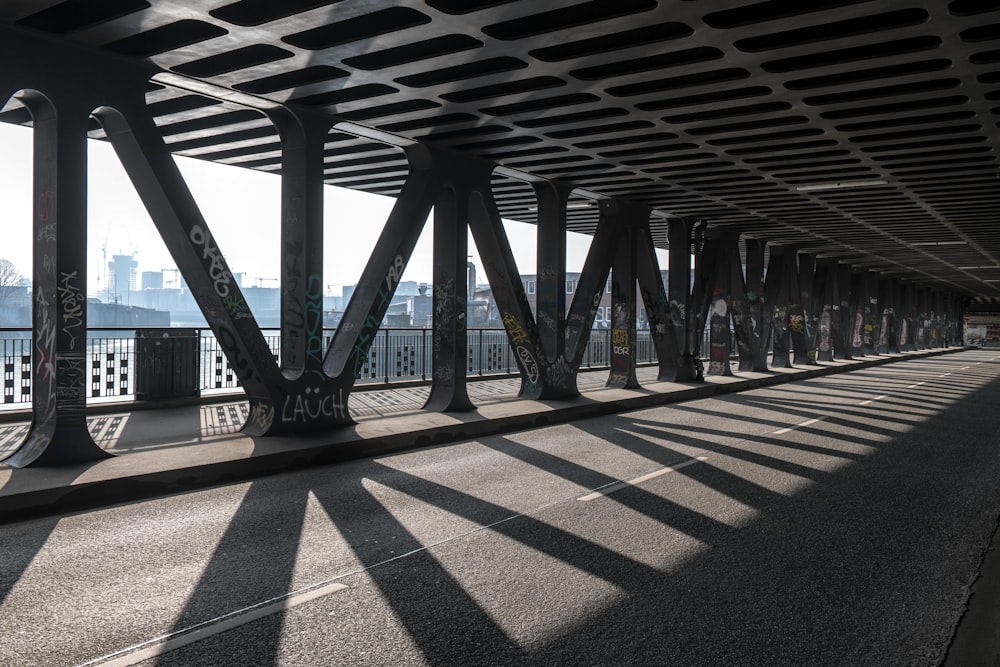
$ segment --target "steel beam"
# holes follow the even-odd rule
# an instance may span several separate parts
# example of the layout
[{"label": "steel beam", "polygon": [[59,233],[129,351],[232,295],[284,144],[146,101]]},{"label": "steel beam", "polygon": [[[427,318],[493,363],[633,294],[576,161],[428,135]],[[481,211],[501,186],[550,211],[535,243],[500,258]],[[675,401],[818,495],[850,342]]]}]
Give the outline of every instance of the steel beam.
[{"label": "steel beam", "polygon": [[833,307],[836,302],[835,294],[836,288],[836,262],[831,258],[820,258],[816,263],[816,269],[814,285],[815,322],[815,347],[817,351],[817,362],[832,361],[834,357],[834,348]]},{"label": "steel beam", "polygon": [[692,260],[693,222],[685,218],[676,217],[668,219],[668,246],[669,260],[667,285],[671,316],[675,338],[678,343],[679,352],[674,381],[690,381],[699,379],[702,375],[701,363],[695,347],[702,334],[693,326],[694,318],[694,308],[692,304],[692,277],[691,266]]},{"label": "steel beam", "polygon": [[863,269],[857,269],[851,273],[851,309],[852,313],[851,322],[851,334],[850,343],[852,355],[856,357],[865,356],[864,335],[866,312],[870,312],[870,307],[868,303],[867,286],[867,272]]},{"label": "steel beam", "polygon": [[881,321],[881,308],[879,288],[879,275],[873,271],[867,271],[866,284],[867,298],[865,303],[863,339],[864,347],[864,355],[869,356],[878,355],[878,348],[879,332]]},{"label": "steel beam", "polygon": [[838,327],[835,322],[839,321],[840,336],[834,337],[834,357],[848,360],[853,357],[853,340],[855,319],[853,306],[855,298],[851,291],[855,287],[853,277],[853,269],[848,263],[840,263],[837,270],[837,299],[839,303],[839,312],[834,311],[834,328]]},{"label": "steel beam", "polygon": [[325,352],[323,325],[323,291],[324,145],[330,129],[330,120],[322,116],[280,108],[268,114],[278,131],[282,142],[281,199],[281,371],[286,380],[294,380],[306,373],[323,380],[323,359]]},{"label": "steel beam", "polygon": [[732,306],[732,272],[730,266],[738,237],[736,233],[726,230],[710,229],[702,254],[706,261],[706,276],[710,281],[705,287],[704,294],[707,298],[708,308],[704,315],[709,333],[708,367],[705,375],[732,376],[732,371],[729,358],[732,350],[731,318]]},{"label": "steel beam", "polygon": [[[746,257],[745,296],[747,310],[742,328],[745,336],[749,336],[753,356],[749,361],[744,359],[744,351],[740,348],[740,371],[764,372],[768,370],[767,361],[767,343],[771,330],[771,320],[764,316],[765,309],[764,292],[764,258],[766,241],[758,238],[745,238]],[[739,258],[737,253],[733,267],[733,282],[739,272]],[[734,321],[738,307],[734,305]]]},{"label": "steel beam", "polygon": [[658,362],[658,380],[674,382],[678,381],[683,363],[681,352],[681,342],[676,336],[675,323],[679,318],[674,315],[662,277],[652,238],[649,222],[649,213],[648,209],[642,214],[634,216],[634,237],[637,244],[637,273],[640,290],[647,316],[651,340],[654,346]]},{"label": "steel beam", "polygon": [[765,302],[767,310],[764,316],[772,319],[772,368],[792,368],[790,352],[789,314],[788,307],[790,296],[788,277],[792,272],[789,265],[793,261],[792,252],[780,245],[771,245],[767,273],[765,281]]},{"label": "steel beam", "polygon": [[611,368],[607,382],[607,387],[636,388],[640,386],[636,377],[636,310],[637,302],[636,287],[637,281],[636,258],[636,222],[644,217],[648,221],[649,210],[641,207],[628,206],[614,200],[602,200],[600,204],[600,216],[619,229],[611,274],[612,300],[611,357]]},{"label": "steel beam", "polygon": [[89,110],[59,96],[48,97],[36,91],[25,91],[18,97],[31,112],[34,128],[33,204],[33,302],[32,324],[33,346],[32,426],[21,447],[3,462],[14,467],[67,465],[97,460],[110,456],[93,441],[86,424],[86,389],[88,376],[87,331],[87,301],[84,293],[87,283],[87,145]]},{"label": "steel beam", "polygon": [[798,263],[799,293],[803,317],[804,339],[806,363],[813,366],[817,360],[817,346],[816,333],[819,317],[817,304],[816,267],[816,259],[813,254],[801,252],[798,255]]},{"label": "steel beam", "polygon": [[[805,308],[806,294],[803,288],[803,276],[801,267],[802,257],[798,250],[793,248],[788,251],[785,267],[787,274],[789,332],[792,344],[793,354],[793,363],[799,365],[815,364],[815,351],[809,323],[809,315]],[[812,270],[807,279],[811,283],[812,278]]]},{"label": "steel beam", "polygon": [[[520,397],[533,399],[571,395],[576,391],[574,375],[547,373],[547,365],[532,312],[492,192],[490,181],[492,165],[484,162],[477,165],[463,160],[461,168],[452,178],[460,199],[467,201],[469,225],[483,264],[509,342],[521,375]],[[556,381],[560,390],[546,393],[546,385]],[[560,288],[564,293],[564,285],[556,286],[550,282],[546,285]]]}]

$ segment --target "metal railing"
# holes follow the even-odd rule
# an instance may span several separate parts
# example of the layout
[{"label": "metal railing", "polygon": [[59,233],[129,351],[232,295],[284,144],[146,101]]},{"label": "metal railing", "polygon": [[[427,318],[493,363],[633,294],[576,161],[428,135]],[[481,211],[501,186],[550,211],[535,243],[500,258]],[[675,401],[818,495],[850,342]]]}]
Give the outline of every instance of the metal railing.
[{"label": "metal railing", "polygon": [[[89,373],[88,402],[135,399],[137,374],[143,361],[138,353],[137,335],[151,331],[142,329],[96,329],[88,331],[86,351]],[[387,328],[377,332],[366,359],[359,368],[358,384],[390,384],[396,382],[426,381],[433,376],[432,361],[433,337],[431,329]],[[0,328],[0,364],[2,368],[3,392],[0,405],[9,407],[30,403],[35,351],[30,330],[21,328]],[[516,374],[518,370],[506,333],[501,329],[468,329],[467,334],[467,376],[474,377]],[[239,393],[240,383],[219,343],[208,329],[188,329],[188,336],[197,336],[197,390],[203,394]],[[593,329],[581,365],[585,369],[609,367],[611,356],[611,330]],[[656,357],[649,331],[639,330],[637,334],[636,363],[655,363]],[[276,361],[280,353],[280,336],[277,330],[264,330],[265,338]],[[325,331],[325,347],[329,345],[334,329]]]}]

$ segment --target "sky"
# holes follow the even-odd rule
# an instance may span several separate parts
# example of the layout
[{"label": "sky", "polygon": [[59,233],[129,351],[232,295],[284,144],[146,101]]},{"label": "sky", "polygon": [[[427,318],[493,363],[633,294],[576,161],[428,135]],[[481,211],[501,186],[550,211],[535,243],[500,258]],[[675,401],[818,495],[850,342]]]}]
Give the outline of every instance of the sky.
[{"label": "sky", "polygon": [[[277,287],[279,274],[280,176],[183,157],[174,157],[233,273],[244,272],[243,286]],[[106,285],[106,260],[117,254],[133,254],[138,263],[138,273],[176,268],[109,143],[91,140],[88,144],[88,294],[97,295]],[[395,199],[326,185],[324,208],[324,281],[327,295],[338,296],[343,286],[356,284]],[[0,123],[0,224],[3,230],[0,256],[11,260],[27,278],[31,273],[31,129]],[[535,225],[504,221],[520,273],[535,274]],[[426,225],[402,281],[431,282],[432,223]],[[567,236],[567,271],[580,271],[592,237],[570,232]],[[471,237],[468,250],[479,270],[479,283],[485,283],[485,273]],[[164,278],[168,285],[174,274],[167,273]]]}]

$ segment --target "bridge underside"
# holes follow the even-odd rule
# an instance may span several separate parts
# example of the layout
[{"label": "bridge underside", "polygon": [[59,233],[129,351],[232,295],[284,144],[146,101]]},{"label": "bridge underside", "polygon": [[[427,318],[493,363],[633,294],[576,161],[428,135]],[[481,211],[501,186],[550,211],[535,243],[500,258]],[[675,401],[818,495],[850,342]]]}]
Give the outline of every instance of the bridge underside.
[{"label": "bridge underside", "polygon": [[[996,157],[1000,119],[1000,8],[983,0],[913,3],[905,9],[879,1],[712,3],[631,0],[572,2],[429,0],[423,3],[240,2],[105,2],[18,0],[0,6],[0,120],[34,127],[33,426],[25,443],[6,463],[17,466],[66,464],[103,456],[86,431],[86,147],[88,138],[110,141],[246,392],[251,406],[245,431],[259,435],[317,432],[350,424],[347,399],[428,215],[434,211],[433,383],[427,409],[448,411],[472,408],[466,389],[466,238],[472,233],[519,367],[524,398],[559,399],[577,395],[576,376],[601,297],[610,281],[613,317],[610,386],[635,387],[636,305],[643,300],[663,380],[698,381],[706,373],[730,374],[730,336],[735,334],[741,371],[778,366],[947,345],[959,340],[965,303],[1000,297],[1000,196]],[[281,174],[281,355],[276,363],[219,246],[172,157],[176,154]],[[323,196],[326,183],[391,195],[397,200],[331,343],[322,335]],[[504,217],[537,224],[538,302],[531,308],[501,222]],[[567,230],[594,235],[572,302],[565,296]],[[711,331],[708,367],[701,368],[701,332]],[[655,248],[669,251],[668,282],[663,282]]]}]

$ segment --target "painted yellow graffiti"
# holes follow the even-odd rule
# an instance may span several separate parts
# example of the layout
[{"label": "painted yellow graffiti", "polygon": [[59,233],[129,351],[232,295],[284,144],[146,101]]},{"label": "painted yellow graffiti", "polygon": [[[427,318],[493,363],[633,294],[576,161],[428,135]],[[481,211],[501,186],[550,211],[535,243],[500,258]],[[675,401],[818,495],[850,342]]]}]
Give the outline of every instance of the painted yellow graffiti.
[{"label": "painted yellow graffiti", "polygon": [[502,322],[509,335],[510,341],[513,345],[521,345],[529,343],[529,336],[521,325],[517,318],[512,313],[505,313],[502,318]]}]

